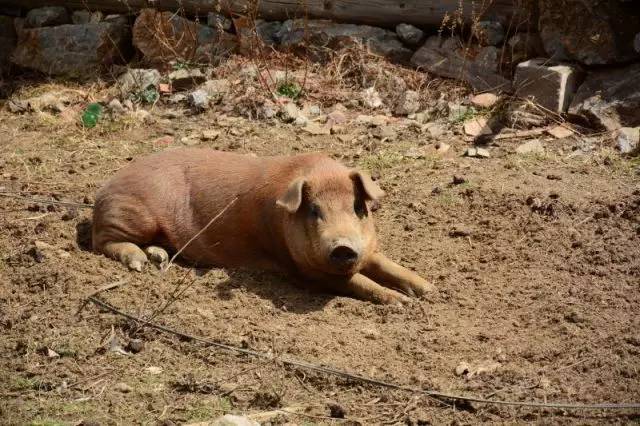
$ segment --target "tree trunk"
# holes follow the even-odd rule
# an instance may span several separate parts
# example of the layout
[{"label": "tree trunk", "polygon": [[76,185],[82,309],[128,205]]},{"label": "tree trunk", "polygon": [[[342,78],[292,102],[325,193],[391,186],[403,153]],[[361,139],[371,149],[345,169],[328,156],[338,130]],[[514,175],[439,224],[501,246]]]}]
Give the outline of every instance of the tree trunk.
[{"label": "tree trunk", "polygon": [[[291,18],[330,19],[335,21],[389,27],[393,27],[400,23],[406,23],[421,27],[441,25],[447,16],[452,18],[460,14],[464,20],[468,21],[479,15],[488,18],[497,19],[506,24],[513,18],[518,21],[526,20],[524,8],[520,6],[521,0],[496,0],[490,1],[454,0],[258,0],[257,17],[268,20],[283,20]],[[87,9],[115,13],[130,13],[144,8],[151,7],[161,10],[175,11],[181,8],[188,16],[201,15],[218,10],[227,15],[246,15],[251,10],[255,0],[130,0],[0,0],[0,6],[6,5],[27,9],[44,6],[62,5],[72,9]],[[515,22],[512,24],[521,26],[523,22]],[[491,5],[483,8],[482,3],[487,3]]]}]

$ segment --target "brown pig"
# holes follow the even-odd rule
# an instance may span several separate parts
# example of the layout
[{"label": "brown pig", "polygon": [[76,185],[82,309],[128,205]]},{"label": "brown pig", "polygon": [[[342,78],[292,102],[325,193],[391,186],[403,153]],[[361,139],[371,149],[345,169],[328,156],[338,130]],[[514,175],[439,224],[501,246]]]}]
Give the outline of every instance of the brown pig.
[{"label": "brown pig", "polygon": [[160,263],[168,262],[167,250],[179,252],[183,258],[202,266],[237,267],[284,270],[297,278],[329,288],[335,292],[381,303],[400,304],[408,300],[407,296],[420,295],[435,288],[415,273],[391,261],[379,252],[370,205],[385,194],[368,175],[348,168],[338,162],[319,154],[288,156],[260,157],[202,149],[175,149],[145,157],[120,170],[96,195],[92,234],[94,250],[120,261],[132,270],[141,271],[148,259]]}]

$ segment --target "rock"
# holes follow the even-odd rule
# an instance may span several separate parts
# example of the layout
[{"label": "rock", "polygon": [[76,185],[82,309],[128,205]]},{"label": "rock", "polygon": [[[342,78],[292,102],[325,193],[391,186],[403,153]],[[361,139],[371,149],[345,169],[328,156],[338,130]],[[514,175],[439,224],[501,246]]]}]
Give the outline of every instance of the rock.
[{"label": "rock", "polygon": [[535,139],[521,144],[515,149],[516,153],[523,155],[529,154],[533,154],[544,153],[544,146],[540,140]]},{"label": "rock", "polygon": [[374,126],[378,127],[386,125],[389,121],[389,117],[388,117],[384,115],[376,115],[371,118],[370,124]]},{"label": "rock", "polygon": [[319,20],[297,19],[285,21],[277,35],[281,48],[297,50],[304,49],[313,60],[323,61],[329,58],[330,51],[361,44],[373,53],[384,57],[393,62],[408,63],[413,52],[403,45],[396,33],[382,28],[365,25],[347,24],[336,23],[329,20]]},{"label": "rock", "polygon": [[103,71],[109,66],[126,58],[130,42],[130,32],[128,27],[120,22],[105,21],[99,23],[80,25],[65,25],[53,27],[22,29],[18,34],[18,42],[12,58],[13,63],[23,67],[37,70],[47,74],[56,75],[65,75],[73,77],[86,77],[94,73]]},{"label": "rock", "polygon": [[490,154],[488,150],[484,148],[472,147],[471,147],[466,150],[464,155],[468,157],[483,158],[490,158]]},{"label": "rock", "polygon": [[199,110],[204,110],[209,108],[210,104],[210,97],[206,90],[198,89],[193,91],[187,95],[187,102],[193,107]]},{"label": "rock", "polygon": [[546,51],[554,60],[561,61],[571,60],[581,62],[587,65],[600,65],[626,62],[639,58],[640,56],[633,48],[633,40],[640,27],[640,10],[636,2],[630,2],[611,0],[570,0],[563,2],[561,8],[555,0],[542,0],[538,2],[539,8],[539,23],[540,35]]},{"label": "rock", "polygon": [[640,64],[635,64],[619,69],[611,69],[590,73],[578,90],[569,109],[569,113],[584,118],[596,126],[611,131],[626,127],[635,127],[640,126],[640,84]]},{"label": "rock", "polygon": [[640,146],[640,127],[631,128],[629,127],[623,127],[617,131],[616,140],[616,147],[621,153],[625,154],[629,154],[635,152]]},{"label": "rock", "polygon": [[282,27],[282,23],[278,21],[269,21],[257,20],[256,23],[256,32],[258,36],[265,44],[270,45],[275,45],[279,44],[280,40],[279,35]]},{"label": "rock", "polygon": [[435,123],[427,123],[429,124],[425,125],[429,134],[432,138],[437,139],[444,135],[446,133],[447,129],[442,125]]},{"label": "rock", "polygon": [[140,339],[131,339],[125,349],[130,352],[134,354],[140,353],[144,348],[144,343],[145,342]]},{"label": "rock", "polygon": [[470,366],[465,362],[461,362],[455,369],[455,375],[458,376],[462,376],[466,374],[470,371]]},{"label": "rock", "polygon": [[330,402],[326,404],[329,409],[331,418],[338,418],[342,419],[345,418],[347,413],[344,407],[334,402]]},{"label": "rock", "polygon": [[327,123],[331,126],[344,124],[347,120],[346,116],[343,112],[338,110],[334,110],[327,115]]},{"label": "rock", "polygon": [[107,105],[107,108],[114,114],[122,114],[126,112],[127,110],[117,98],[113,98]]},{"label": "rock", "polygon": [[129,393],[134,390],[133,389],[133,388],[127,384],[123,382],[120,382],[115,384],[113,389],[122,393]]},{"label": "rock", "polygon": [[294,102],[288,102],[282,106],[280,110],[280,115],[283,121],[288,122],[294,122],[303,115]]},{"label": "rock", "polygon": [[573,135],[575,133],[569,127],[561,125],[557,125],[547,130],[547,133],[556,138],[557,139],[562,139],[567,138]]},{"label": "rock", "polygon": [[572,100],[581,79],[580,72],[569,65],[548,66],[545,59],[537,59],[523,62],[519,64],[516,68],[514,80],[514,85],[517,96],[524,98],[529,98],[538,104],[554,112],[561,113],[566,112]]},{"label": "rock", "polygon": [[179,91],[189,89],[202,83],[206,81],[206,76],[198,69],[189,69],[183,68],[171,72],[168,76],[171,81],[173,89]]},{"label": "rock", "polygon": [[511,82],[498,74],[492,69],[463,57],[458,46],[458,41],[452,38],[443,40],[437,36],[431,36],[422,47],[415,52],[410,61],[413,66],[443,77],[465,81],[478,91],[496,90],[511,91]]},{"label": "rock", "polygon": [[470,379],[476,375],[487,374],[492,373],[500,367],[499,363],[492,360],[487,360],[472,366],[465,362],[461,362],[456,368],[455,371],[455,375],[464,377],[466,379]]},{"label": "rock", "polygon": [[396,33],[402,42],[410,46],[418,46],[422,41],[424,37],[424,32],[412,25],[402,23],[397,25],[395,29]]},{"label": "rock", "polygon": [[186,136],[181,138],[180,141],[183,145],[188,146],[194,146],[200,144],[200,139],[196,138],[192,135],[190,136]]},{"label": "rock", "polygon": [[418,92],[412,90],[408,90],[403,93],[398,102],[394,111],[398,115],[407,115],[415,113],[420,109],[420,96]]},{"label": "rock", "polygon": [[485,117],[475,117],[464,122],[464,128],[465,134],[470,136],[475,137],[483,135],[488,135],[492,134],[492,130],[488,124],[488,119]]},{"label": "rock", "polygon": [[266,100],[263,104],[260,110],[262,116],[265,118],[269,119],[275,117],[277,114],[277,110],[276,106],[272,101],[268,100]]},{"label": "rock", "polygon": [[209,12],[207,16],[207,26],[223,31],[230,31],[232,27],[232,21],[224,15],[217,13],[213,12]]},{"label": "rock", "polygon": [[71,16],[71,20],[73,24],[83,24],[96,23],[101,22],[103,18],[103,14],[99,11],[91,12],[87,10],[78,10],[73,12]]},{"label": "rock", "polygon": [[463,177],[455,175],[454,175],[452,180],[452,184],[454,185],[458,185],[463,184],[467,182],[467,179]]},{"label": "rock", "polygon": [[438,154],[442,155],[446,153],[450,149],[450,145],[447,144],[443,142],[440,142],[435,145],[436,151]]},{"label": "rock", "polygon": [[453,227],[449,232],[449,236],[454,238],[461,237],[467,237],[471,235],[472,233],[471,229],[463,225],[458,224]]},{"label": "rock", "polygon": [[318,121],[321,117],[322,113],[322,109],[317,105],[305,105],[303,109],[303,112],[306,116],[314,118],[315,116]]},{"label": "rock", "polygon": [[161,78],[160,73],[154,69],[131,68],[118,78],[117,85],[119,93],[122,98],[128,98],[132,96],[136,97],[141,93],[150,88],[157,89]]},{"label": "rock", "polygon": [[4,46],[0,51],[0,77],[6,72],[10,70],[11,64],[11,56],[15,48],[17,40],[14,24],[14,19],[6,16],[0,16],[0,46]]},{"label": "rock", "polygon": [[304,131],[312,135],[328,135],[331,133],[330,129],[331,128],[327,126],[323,126],[315,122],[309,122],[301,129]]},{"label": "rock", "polygon": [[473,61],[481,67],[491,71],[492,72],[497,72],[499,68],[499,60],[501,53],[499,49],[493,46],[486,46],[481,49],[478,53]]},{"label": "rock", "polygon": [[218,102],[226,96],[229,91],[231,87],[230,82],[226,79],[212,79],[207,81],[198,87],[198,89],[205,91],[208,95],[214,102]]},{"label": "rock", "polygon": [[66,8],[58,6],[51,6],[49,7],[43,7],[30,10],[27,14],[24,21],[24,28],[35,28],[48,27],[62,25],[71,23],[71,20]]},{"label": "rock", "polygon": [[532,58],[544,56],[544,51],[540,37],[538,33],[530,32],[520,32],[522,33],[517,33],[510,38],[506,45],[506,48],[512,63],[516,64]]},{"label": "rock", "polygon": [[202,132],[201,139],[207,141],[215,141],[220,136],[220,132],[216,130],[203,130]]},{"label": "rock", "polygon": [[248,417],[229,414],[218,418],[208,423],[208,426],[260,426],[259,423],[253,420]]},{"label": "rock", "polygon": [[361,97],[362,101],[366,107],[374,109],[381,107],[383,103],[378,92],[376,91],[374,87],[369,87],[361,92]]},{"label": "rock", "polygon": [[172,12],[159,12],[153,9],[143,9],[137,17],[133,27],[133,44],[144,56],[147,61],[154,63],[165,63],[173,60],[193,62],[213,62],[219,57],[227,56],[237,50],[237,42],[234,36],[225,32],[188,20]]},{"label": "rock", "polygon": [[471,104],[476,107],[481,108],[490,108],[494,106],[498,101],[498,96],[492,93],[483,93],[475,96],[471,98]]},{"label": "rock", "polygon": [[497,21],[479,21],[473,25],[473,34],[482,46],[498,46],[504,39],[505,34],[504,29],[501,23]]},{"label": "rock", "polygon": [[397,131],[392,128],[388,126],[380,126],[375,128],[372,133],[375,137],[380,139],[383,140],[395,140],[397,136]]},{"label": "rock", "polygon": [[152,375],[158,375],[162,373],[163,371],[164,370],[160,367],[156,366],[150,366],[145,368],[145,371]]}]

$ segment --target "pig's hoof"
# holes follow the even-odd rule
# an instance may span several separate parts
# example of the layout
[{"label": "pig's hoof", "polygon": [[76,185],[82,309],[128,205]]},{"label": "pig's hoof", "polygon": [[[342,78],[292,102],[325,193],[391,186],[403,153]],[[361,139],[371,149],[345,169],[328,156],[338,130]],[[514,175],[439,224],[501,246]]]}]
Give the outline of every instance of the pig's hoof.
[{"label": "pig's hoof", "polygon": [[161,266],[165,264],[169,261],[169,257],[167,252],[163,248],[155,246],[150,246],[145,249],[146,254],[151,261]]},{"label": "pig's hoof", "polygon": [[140,252],[125,257],[123,260],[124,265],[126,266],[131,270],[139,272],[142,272],[143,269],[148,260],[145,254],[141,250]]},{"label": "pig's hoof", "polygon": [[398,292],[394,291],[390,291],[382,297],[381,302],[384,304],[399,306],[403,306],[411,302],[410,298]]},{"label": "pig's hoof", "polygon": [[416,296],[421,296],[427,293],[433,292],[436,291],[436,286],[431,283],[423,279],[420,279],[420,280],[413,283],[411,287]]}]

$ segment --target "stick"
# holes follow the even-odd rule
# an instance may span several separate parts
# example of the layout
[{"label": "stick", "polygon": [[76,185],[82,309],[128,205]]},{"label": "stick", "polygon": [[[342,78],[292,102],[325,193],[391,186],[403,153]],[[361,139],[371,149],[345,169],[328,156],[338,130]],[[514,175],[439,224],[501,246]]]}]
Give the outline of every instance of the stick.
[{"label": "stick", "polygon": [[76,315],[80,314],[84,309],[92,297],[94,297],[103,292],[120,286],[126,283],[128,281],[123,279],[123,280],[116,281],[102,286],[90,293],[85,297],[83,302],[76,313]]},{"label": "stick", "polygon": [[[415,389],[408,386],[386,382],[350,373],[330,367],[326,367],[287,357],[283,357],[277,360],[283,364],[296,368],[334,376],[371,385],[417,394],[421,394],[445,400],[455,400],[503,406],[533,407],[554,409],[595,410],[640,410],[640,403],[599,403],[595,404],[561,403],[525,402],[497,400],[490,400],[477,397],[448,394],[430,390]],[[233,346],[213,341],[206,338],[190,335],[140,318],[125,312],[94,296],[92,296],[87,300],[100,307],[125,318],[135,321],[162,332],[174,335],[191,342],[199,342],[209,346],[258,358],[273,360],[273,356],[263,352]]]}]

